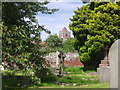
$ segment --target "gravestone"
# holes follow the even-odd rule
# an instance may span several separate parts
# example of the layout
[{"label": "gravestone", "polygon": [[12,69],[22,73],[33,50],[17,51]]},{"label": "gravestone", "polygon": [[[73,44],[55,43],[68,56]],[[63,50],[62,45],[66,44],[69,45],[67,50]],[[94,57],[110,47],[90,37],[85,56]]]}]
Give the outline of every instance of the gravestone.
[{"label": "gravestone", "polygon": [[109,83],[110,81],[110,77],[109,79],[110,75],[109,64],[107,56],[107,54],[104,59],[100,61],[102,62],[100,63],[98,68],[97,69],[97,73],[100,78],[100,82],[103,83]]},{"label": "gravestone", "polygon": [[109,72],[110,74],[109,66],[104,66],[100,68],[99,77],[100,75],[100,82],[105,83],[109,83],[110,81],[110,77]]},{"label": "gravestone", "polygon": [[110,88],[118,88],[118,90],[120,90],[120,39],[119,39],[115,41],[112,45],[109,51],[109,55],[108,58],[110,65]]}]

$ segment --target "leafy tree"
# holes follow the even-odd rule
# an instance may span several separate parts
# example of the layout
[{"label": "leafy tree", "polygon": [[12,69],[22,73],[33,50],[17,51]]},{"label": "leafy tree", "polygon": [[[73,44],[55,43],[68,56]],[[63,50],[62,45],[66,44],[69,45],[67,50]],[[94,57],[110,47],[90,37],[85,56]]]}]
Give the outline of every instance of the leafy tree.
[{"label": "leafy tree", "polygon": [[[45,1],[46,2],[10,2],[6,2],[2,3],[2,9],[3,15],[2,13],[2,18],[3,26],[2,24],[3,29],[2,40],[3,41],[2,44],[3,45],[2,50],[3,61],[7,61],[12,70],[13,68],[13,64],[14,62],[17,63],[17,64],[22,71],[25,70],[30,69],[34,70],[35,74],[37,74],[36,76],[38,77],[37,70],[43,68],[44,64],[43,56],[45,52],[40,50],[41,46],[37,43],[40,43],[41,41],[40,35],[41,31],[44,31],[49,32],[48,30],[44,29],[44,27],[38,25],[38,23],[35,17],[35,14],[36,16],[38,12],[40,12],[44,14],[51,14],[58,10],[59,9],[50,9],[45,6],[45,5],[49,3]],[[32,41],[35,41],[35,43],[32,43]]]},{"label": "leafy tree", "polygon": [[76,43],[75,41],[76,47],[76,49],[79,51],[80,59],[84,64],[86,66],[98,66],[98,63],[99,65],[101,59],[102,59],[106,56],[106,52],[108,54],[109,49],[112,43],[116,40],[120,38],[120,5],[116,3],[117,4],[110,2],[92,2],[87,5],[82,7],[83,8],[78,8],[78,10],[74,11],[75,15],[70,19],[72,22],[69,26],[69,27],[73,32],[75,39],[76,37]]},{"label": "leafy tree", "polygon": [[65,53],[70,52],[76,52],[74,45],[75,43],[75,38],[70,38],[63,43],[62,51],[67,52]]},{"label": "leafy tree", "polygon": [[46,40],[47,43],[49,47],[54,48],[61,47],[62,45],[62,39],[61,39],[56,35],[50,35]]}]

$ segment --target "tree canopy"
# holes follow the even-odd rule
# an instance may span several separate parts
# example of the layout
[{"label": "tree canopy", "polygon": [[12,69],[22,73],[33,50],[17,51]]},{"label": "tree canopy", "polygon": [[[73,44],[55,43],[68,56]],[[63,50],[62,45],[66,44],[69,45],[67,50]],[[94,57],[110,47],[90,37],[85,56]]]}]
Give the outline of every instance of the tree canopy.
[{"label": "tree canopy", "polygon": [[54,48],[62,46],[62,39],[61,39],[56,35],[50,35],[46,40],[47,43],[49,47]]},{"label": "tree canopy", "polygon": [[64,42],[62,47],[61,50],[67,53],[70,52],[76,52],[75,47],[75,38],[70,38]]},{"label": "tree canopy", "polygon": [[103,59],[108,52],[111,45],[114,41],[120,38],[120,6],[117,2],[116,4],[111,2],[92,2],[80,8],[77,9],[79,10],[74,11],[75,15],[71,18],[69,19],[73,22],[69,25],[69,27],[73,32],[74,36],[76,39],[75,43],[76,47],[77,50],[79,51],[80,59],[84,64],[86,66],[90,66],[88,65],[94,66],[98,66],[98,63],[99,65],[101,59]]},{"label": "tree canopy", "polygon": [[[36,73],[39,72],[42,67],[45,67],[43,56],[45,52],[43,51],[41,51],[41,47],[39,44],[41,41],[41,36],[40,38],[41,31],[46,31],[46,32],[48,31],[39,25],[38,24],[37,20],[35,17],[39,11],[40,12],[43,14],[51,14],[58,10],[59,9],[50,9],[44,5],[48,4],[49,3],[45,1],[46,2],[3,2],[2,5],[2,9],[3,15],[2,13],[2,18],[3,26],[2,24],[3,29],[2,40],[2,52],[3,56],[2,60],[8,62],[9,68],[13,69],[13,63],[16,63],[20,70],[34,69],[35,74],[39,77],[39,74]],[[35,41],[35,43],[32,42]]]}]

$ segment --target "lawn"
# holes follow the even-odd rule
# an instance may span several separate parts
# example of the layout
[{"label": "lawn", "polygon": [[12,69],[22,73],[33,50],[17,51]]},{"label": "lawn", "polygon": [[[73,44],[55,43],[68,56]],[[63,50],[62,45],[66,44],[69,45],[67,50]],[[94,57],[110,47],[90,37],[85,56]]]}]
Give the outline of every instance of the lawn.
[{"label": "lawn", "polygon": [[[107,83],[100,83],[96,84],[93,84],[87,85],[73,86],[64,86],[60,85],[62,86],[55,85],[51,85],[51,84],[46,86],[36,87],[39,88],[109,88],[109,84]],[[34,87],[28,87],[31,88],[36,88]]]},{"label": "lawn", "polygon": [[[88,73],[92,73],[96,71],[91,70],[93,71],[84,71],[83,72],[82,67],[66,67],[68,68],[64,68],[64,72],[65,72],[63,77],[51,76],[50,74],[49,76],[42,79],[43,80],[42,83],[36,84],[37,85],[30,84],[26,87],[29,89],[30,88],[109,88],[109,84],[107,83],[100,83],[99,78],[97,75],[85,74]],[[25,76],[22,74],[15,74],[15,76],[14,77],[10,76],[7,78],[6,79],[7,74],[4,74],[3,82],[1,83],[3,83],[3,87],[6,88],[11,88],[15,89],[16,88],[20,88],[20,85],[18,84],[22,84],[24,87],[24,83],[25,84],[29,82],[30,83],[29,77]],[[21,79],[22,77],[23,81]]]}]

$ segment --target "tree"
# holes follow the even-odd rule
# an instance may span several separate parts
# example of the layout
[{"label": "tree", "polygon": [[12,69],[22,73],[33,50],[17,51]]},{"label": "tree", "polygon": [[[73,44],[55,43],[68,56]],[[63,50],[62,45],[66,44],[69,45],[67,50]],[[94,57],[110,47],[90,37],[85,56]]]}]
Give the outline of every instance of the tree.
[{"label": "tree", "polygon": [[61,47],[62,45],[62,39],[61,39],[56,35],[51,35],[46,39],[46,43],[47,43],[49,47],[54,48]]},{"label": "tree", "polygon": [[[2,3],[2,9],[3,15],[2,13],[2,18],[3,26],[2,24],[3,29],[2,40],[3,41],[2,44],[3,45],[2,50],[3,61],[7,61],[8,62],[11,69],[13,69],[13,63],[16,63],[23,72],[23,70],[27,70],[26,67],[27,67],[35,72],[35,75],[37,72],[38,67],[39,69],[43,68],[44,61],[43,58],[44,52],[42,51],[40,51],[41,46],[37,44],[41,42],[40,34],[42,30],[47,32],[47,30],[43,28],[40,28],[36,19],[35,16],[39,12],[43,13],[44,14],[51,14],[58,10],[59,9],[50,9],[45,6],[45,5],[49,3],[45,1],[46,2],[10,2],[6,2]],[[32,41],[35,41],[35,43],[32,43]],[[33,66],[35,67],[30,67]],[[36,76],[38,76],[37,74]],[[31,57],[33,58],[30,58]]]},{"label": "tree", "polygon": [[75,45],[75,38],[70,38],[63,43],[62,51],[67,52],[65,53],[70,52],[76,52],[74,45]]},{"label": "tree", "polygon": [[74,10],[75,14],[70,20],[73,22],[69,25],[69,27],[73,32],[75,39],[76,37],[76,41],[75,43],[77,47],[75,48],[79,51],[80,59],[86,67],[87,66],[93,66],[97,67],[99,64],[101,59],[102,59],[106,56],[106,52],[108,54],[109,49],[112,43],[116,40],[120,38],[120,5],[110,2],[92,2],[87,5],[82,7],[83,8],[77,8],[79,9],[75,11]]}]

